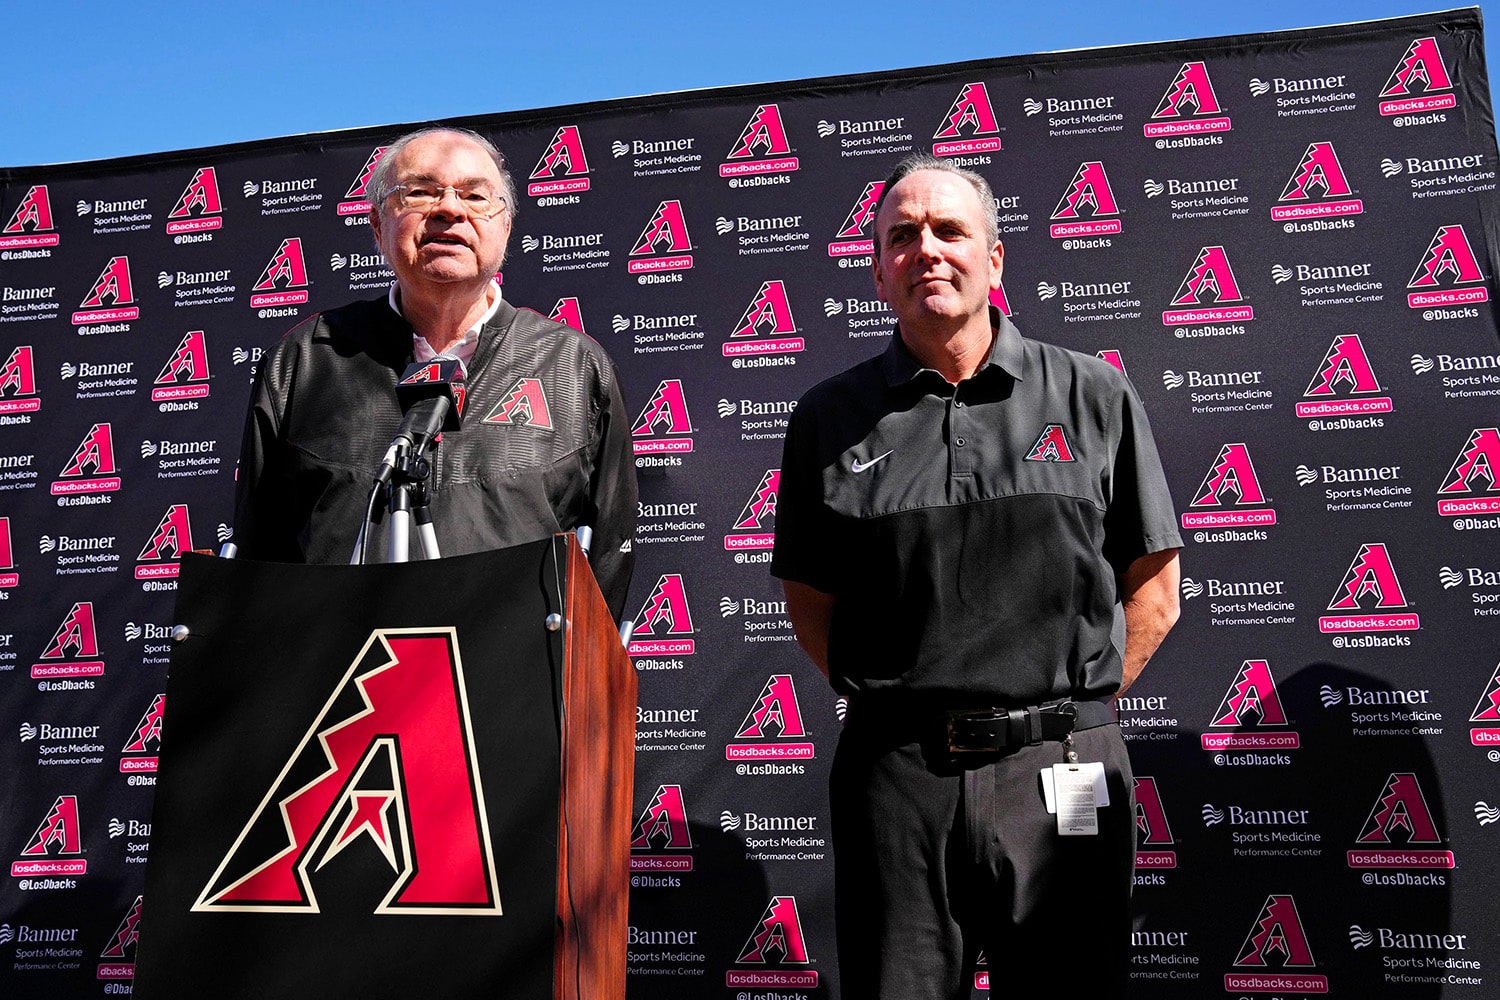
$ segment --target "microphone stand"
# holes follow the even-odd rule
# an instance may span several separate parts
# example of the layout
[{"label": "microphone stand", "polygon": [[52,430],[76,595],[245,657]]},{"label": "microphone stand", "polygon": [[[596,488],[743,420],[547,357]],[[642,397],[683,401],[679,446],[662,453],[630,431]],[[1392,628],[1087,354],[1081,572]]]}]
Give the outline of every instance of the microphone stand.
[{"label": "microphone stand", "polygon": [[438,559],[441,554],[430,510],[428,484],[431,466],[425,455],[415,450],[407,439],[398,437],[392,446],[391,472],[377,477],[372,487],[365,520],[356,539],[350,562],[354,566],[370,562],[366,541],[369,531],[375,524],[375,501],[381,497],[389,514],[388,543],[384,561],[392,563],[406,562],[414,559]]}]

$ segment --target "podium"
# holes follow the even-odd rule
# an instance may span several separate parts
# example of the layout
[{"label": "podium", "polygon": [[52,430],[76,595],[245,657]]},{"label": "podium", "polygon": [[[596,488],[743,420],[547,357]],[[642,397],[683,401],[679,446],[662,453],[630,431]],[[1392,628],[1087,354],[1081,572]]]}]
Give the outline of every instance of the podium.
[{"label": "podium", "polygon": [[192,556],[183,558],[176,621],[187,629],[172,652],[134,985],[136,998],[425,997],[572,1000],[624,997],[636,678],[577,540],[563,536],[508,549],[434,561],[366,566],[300,566]]}]

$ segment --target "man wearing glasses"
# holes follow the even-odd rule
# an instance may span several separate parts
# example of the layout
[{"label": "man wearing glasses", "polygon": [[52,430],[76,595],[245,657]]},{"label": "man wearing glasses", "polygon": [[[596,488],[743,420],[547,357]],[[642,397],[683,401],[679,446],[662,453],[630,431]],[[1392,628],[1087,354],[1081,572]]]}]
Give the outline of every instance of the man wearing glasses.
[{"label": "man wearing glasses", "polygon": [[[593,530],[591,565],[617,621],[623,610],[630,573],[637,498],[627,418],[614,366],[600,346],[575,330],[504,302],[494,278],[502,265],[516,207],[514,186],[500,153],[483,137],[465,130],[438,128],[411,133],[389,145],[372,173],[370,223],[378,246],[397,279],[387,296],[320,313],[295,327],[261,362],[253,394],[238,476],[235,541],[246,558],[331,564],[347,562],[356,544],[372,480],[402,416],[394,385],[408,365],[441,356],[461,360],[467,371],[463,429],[446,433],[431,455],[430,506],[441,552],[448,556],[504,547],[589,524]],[[379,555],[384,539],[371,532],[371,550]]]}]

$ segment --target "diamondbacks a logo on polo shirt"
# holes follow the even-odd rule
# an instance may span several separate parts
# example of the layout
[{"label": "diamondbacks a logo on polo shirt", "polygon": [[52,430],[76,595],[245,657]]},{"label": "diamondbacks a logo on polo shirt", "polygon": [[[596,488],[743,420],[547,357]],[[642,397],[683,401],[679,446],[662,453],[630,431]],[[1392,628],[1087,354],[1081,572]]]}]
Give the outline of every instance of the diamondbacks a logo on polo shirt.
[{"label": "diamondbacks a logo on polo shirt", "polygon": [[502,910],[457,636],[452,628],[374,630],[194,902],[193,911],[320,913],[313,875],[352,844],[367,839],[389,867],[371,866],[364,877],[387,889],[372,911],[377,914],[457,914],[499,916]]},{"label": "diamondbacks a logo on polo shirt", "polygon": [[1488,300],[1485,278],[1463,226],[1454,224],[1439,227],[1429,243],[1408,283],[1408,304],[1411,309],[1484,302]]},{"label": "diamondbacks a logo on polo shirt", "polygon": [[693,850],[693,845],[681,785],[665,784],[659,786],[638,819],[632,831],[630,867],[632,871],[692,871],[694,858],[689,854],[673,853]]},{"label": "diamondbacks a logo on polo shirt", "polygon": [[1417,112],[1442,110],[1456,107],[1458,98],[1451,92],[1453,84],[1434,36],[1429,36],[1412,41],[1396,65],[1380,93],[1379,114],[1389,117]]},{"label": "diamondbacks a logo on polo shirt", "polygon": [[687,453],[693,451],[692,426],[686,403],[682,382],[678,379],[663,379],[631,428],[634,454]]},{"label": "diamondbacks a logo on polo shirt", "polygon": [[96,978],[103,980],[134,978],[134,959],[138,939],[144,898],[138,894],[124,914],[99,957],[101,961],[97,967]]},{"label": "diamondbacks a logo on polo shirt", "polygon": [[[46,185],[33,185],[25,194],[0,234],[0,250],[47,247],[58,246],[61,237],[54,231],[53,219]],[[50,256],[50,251],[40,251],[36,256]]]},{"label": "diamondbacks a logo on polo shirt", "polygon": [[[1438,514],[1445,516],[1500,513],[1500,427],[1474,428],[1438,489]],[[1481,490],[1491,496],[1464,496]]]},{"label": "diamondbacks a logo on polo shirt", "polygon": [[560,126],[529,176],[528,195],[534,197],[581,192],[589,189],[589,168],[578,127],[574,125]]},{"label": "diamondbacks a logo on polo shirt", "polygon": [[1308,146],[1278,199],[1278,204],[1271,209],[1271,219],[1278,221],[1351,215],[1363,213],[1363,203],[1355,196],[1331,142],[1317,141]]},{"label": "diamondbacks a logo on polo shirt", "polygon": [[[40,410],[41,401],[37,393],[34,375],[33,348],[29,345],[16,346],[0,369],[0,415],[7,415],[33,413]],[[30,422],[28,417],[17,417],[13,423]]]},{"label": "diamondbacks a logo on polo shirt", "polygon": [[521,377],[513,385],[484,419],[485,424],[523,425],[537,430],[555,430],[550,409],[541,380],[533,377]]},{"label": "diamondbacks a logo on polo shirt", "polygon": [[210,392],[209,381],[210,377],[204,331],[198,330],[188,332],[170,357],[156,378],[151,397],[153,401],[161,401],[206,398]]},{"label": "diamondbacks a logo on polo shirt", "polygon": [[1002,149],[998,123],[984,82],[972,82],[962,87],[934,134],[933,138],[942,141],[933,143],[932,151],[935,156],[946,157],[996,151]]},{"label": "diamondbacks a logo on polo shirt", "polygon": [[1039,462],[1072,462],[1076,460],[1072,446],[1062,425],[1053,423],[1046,426],[1029,450],[1024,460]]},{"label": "diamondbacks a logo on polo shirt", "polygon": [[20,858],[11,865],[11,876],[16,877],[43,875],[81,875],[87,873],[87,861],[79,856],[83,853],[77,796],[70,794],[58,796],[20,853]]},{"label": "diamondbacks a logo on polo shirt", "polygon": [[1086,161],[1080,165],[1051,216],[1054,223],[1050,228],[1052,238],[1078,237],[1121,233],[1123,223],[1117,218],[1120,210],[1101,161]]},{"label": "diamondbacks a logo on polo shirt", "polygon": [[806,945],[795,896],[777,895],[772,897],[766,909],[751,931],[734,962],[738,966],[755,966],[755,969],[730,969],[726,975],[726,985],[762,988],[809,988],[818,986],[818,971],[807,968],[785,968],[811,965],[811,960]]},{"label": "diamondbacks a logo on polo shirt", "polygon": [[189,233],[216,230],[222,227],[222,206],[214,167],[207,166],[198,169],[167,216],[166,233],[171,234]]}]

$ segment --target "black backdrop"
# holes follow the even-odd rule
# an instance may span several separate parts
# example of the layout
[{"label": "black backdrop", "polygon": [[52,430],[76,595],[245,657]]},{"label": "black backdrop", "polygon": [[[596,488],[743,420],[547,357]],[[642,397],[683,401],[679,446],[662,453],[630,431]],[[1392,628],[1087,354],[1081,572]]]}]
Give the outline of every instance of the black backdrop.
[{"label": "black backdrop", "polygon": [[[635,997],[834,994],[825,790],[840,705],[796,649],[767,561],[784,419],[806,386],[881,348],[892,322],[872,291],[867,254],[872,187],[904,152],[929,149],[982,171],[995,187],[1008,268],[1000,303],[1025,332],[1122,365],[1149,409],[1185,528],[1183,619],[1122,708],[1138,772],[1140,855],[1134,963],[1141,996],[1386,989],[1392,995],[1485,996],[1500,958],[1490,890],[1500,794],[1500,549],[1500,345],[1491,295],[1496,265],[1495,137],[1477,9],[1343,27],[1008,59],[567,107],[459,121],[496,138],[525,189],[503,278],[507,296],[586,330],[621,366],[636,437],[642,501],[633,610],[641,681],[630,984]],[[29,996],[127,993],[149,827],[177,552],[228,540],[234,466],[250,380],[261,350],[313,310],[382,293],[390,278],[365,228],[362,180],[395,126],[0,174],[0,735],[0,844],[12,867],[0,891],[0,981]]]}]

